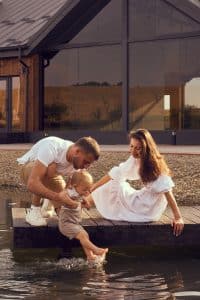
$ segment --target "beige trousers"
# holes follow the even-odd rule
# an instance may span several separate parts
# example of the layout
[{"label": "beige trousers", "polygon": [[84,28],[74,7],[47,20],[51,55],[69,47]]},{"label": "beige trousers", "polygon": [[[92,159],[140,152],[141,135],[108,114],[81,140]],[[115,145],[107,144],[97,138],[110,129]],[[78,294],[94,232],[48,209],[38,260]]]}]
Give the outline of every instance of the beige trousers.
[{"label": "beige trousers", "polygon": [[[55,192],[60,192],[65,189],[66,185],[66,183],[62,175],[55,175],[54,177],[50,177],[46,176],[43,181],[44,186]],[[21,170],[20,173],[21,180],[27,185],[28,180],[30,175],[32,171],[33,165],[34,167],[34,162],[29,162],[21,166]],[[61,204],[55,201],[51,201],[55,208],[57,208],[61,206]],[[40,201],[40,197],[36,195],[33,196],[37,197]]]}]

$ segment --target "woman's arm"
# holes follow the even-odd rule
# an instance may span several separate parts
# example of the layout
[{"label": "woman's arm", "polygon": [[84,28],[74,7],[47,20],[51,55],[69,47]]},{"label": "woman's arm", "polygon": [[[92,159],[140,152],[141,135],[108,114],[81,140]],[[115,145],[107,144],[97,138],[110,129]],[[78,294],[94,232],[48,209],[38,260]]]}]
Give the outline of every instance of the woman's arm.
[{"label": "woman's arm", "polygon": [[167,191],[169,192],[164,193],[170,207],[173,213],[174,217],[173,221],[172,222],[173,231],[174,235],[178,236],[182,233],[184,226],[184,222],[179,209],[177,203],[173,194],[172,191]]},{"label": "woman's arm", "polygon": [[93,191],[100,186],[106,183],[111,180],[111,177],[107,174],[100,179],[100,180],[93,184],[93,185],[90,191],[92,192]]}]

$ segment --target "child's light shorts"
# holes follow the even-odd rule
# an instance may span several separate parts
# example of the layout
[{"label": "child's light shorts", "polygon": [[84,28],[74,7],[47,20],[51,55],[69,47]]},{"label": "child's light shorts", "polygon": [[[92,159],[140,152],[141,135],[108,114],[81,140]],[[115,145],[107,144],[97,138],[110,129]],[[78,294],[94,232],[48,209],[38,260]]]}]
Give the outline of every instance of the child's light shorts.
[{"label": "child's light shorts", "polygon": [[76,237],[81,231],[83,231],[88,235],[86,231],[84,229],[79,223],[81,218],[81,211],[79,212],[75,209],[64,209],[62,207],[59,213],[59,220],[58,224],[60,232],[64,235],[70,239],[72,239]]}]

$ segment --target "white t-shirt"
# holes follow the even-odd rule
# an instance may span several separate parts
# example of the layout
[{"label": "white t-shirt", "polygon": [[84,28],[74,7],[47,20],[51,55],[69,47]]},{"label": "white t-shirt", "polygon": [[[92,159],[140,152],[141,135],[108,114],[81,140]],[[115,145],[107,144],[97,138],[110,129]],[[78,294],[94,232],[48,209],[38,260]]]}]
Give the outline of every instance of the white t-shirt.
[{"label": "white t-shirt", "polygon": [[24,164],[30,161],[33,161],[38,160],[44,165],[47,167],[53,162],[57,164],[57,168],[56,170],[58,174],[67,175],[71,174],[75,171],[72,164],[66,159],[67,152],[69,148],[73,143],[72,141],[68,141],[57,137],[48,137],[44,138],[39,141],[25,154],[21,157],[16,160],[20,164]]}]

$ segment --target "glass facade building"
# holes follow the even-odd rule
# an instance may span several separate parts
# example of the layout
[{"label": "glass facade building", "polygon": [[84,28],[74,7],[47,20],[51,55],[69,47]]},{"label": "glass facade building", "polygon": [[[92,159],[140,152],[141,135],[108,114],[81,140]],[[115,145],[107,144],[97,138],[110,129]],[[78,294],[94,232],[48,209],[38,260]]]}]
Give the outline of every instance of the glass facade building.
[{"label": "glass facade building", "polygon": [[199,58],[200,48],[200,24],[191,17],[185,14],[166,1],[162,0],[131,0],[127,1],[119,0],[113,0],[73,39],[69,43],[62,46],[60,51],[54,56],[45,72],[45,129],[90,129],[105,131],[119,131],[143,127],[153,130],[160,131],[190,129],[200,129],[200,62]]}]

